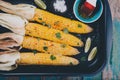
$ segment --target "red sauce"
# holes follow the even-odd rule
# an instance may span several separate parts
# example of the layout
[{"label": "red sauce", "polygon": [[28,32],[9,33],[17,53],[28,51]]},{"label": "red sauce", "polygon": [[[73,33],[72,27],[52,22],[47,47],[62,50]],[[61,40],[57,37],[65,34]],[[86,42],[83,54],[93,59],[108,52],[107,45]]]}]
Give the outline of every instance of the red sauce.
[{"label": "red sauce", "polygon": [[79,8],[80,10],[79,11],[81,16],[82,14],[82,17],[86,18],[90,16],[91,16],[91,15],[93,12],[95,8],[95,7],[87,2],[83,2],[85,3]]}]

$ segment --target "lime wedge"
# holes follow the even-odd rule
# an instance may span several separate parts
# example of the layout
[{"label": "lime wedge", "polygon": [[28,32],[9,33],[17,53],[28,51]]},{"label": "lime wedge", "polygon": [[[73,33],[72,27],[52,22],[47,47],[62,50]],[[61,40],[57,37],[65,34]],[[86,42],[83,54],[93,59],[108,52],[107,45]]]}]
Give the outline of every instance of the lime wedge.
[{"label": "lime wedge", "polygon": [[86,40],[85,48],[85,52],[86,54],[89,50],[91,45],[91,38],[90,37]]},{"label": "lime wedge", "polygon": [[34,0],[35,4],[39,7],[43,9],[46,9],[47,7],[45,3],[41,0]]},{"label": "lime wedge", "polygon": [[88,57],[88,61],[91,61],[93,58],[94,60],[94,58],[96,55],[97,51],[97,47],[94,47],[90,53]]}]

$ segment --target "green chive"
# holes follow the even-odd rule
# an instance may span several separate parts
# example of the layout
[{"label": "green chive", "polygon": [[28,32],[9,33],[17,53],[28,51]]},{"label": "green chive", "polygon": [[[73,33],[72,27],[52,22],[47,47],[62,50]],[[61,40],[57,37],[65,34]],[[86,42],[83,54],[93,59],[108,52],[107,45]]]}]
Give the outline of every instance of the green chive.
[{"label": "green chive", "polygon": [[59,32],[55,34],[56,38],[60,39],[61,38],[61,34]]},{"label": "green chive", "polygon": [[64,28],[63,31],[64,33],[68,34],[69,32],[67,28]]},{"label": "green chive", "polygon": [[47,48],[49,47],[45,46],[42,48],[46,51],[49,49]]},{"label": "green chive", "polygon": [[83,26],[80,24],[78,24],[78,28],[81,28]]},{"label": "green chive", "polygon": [[50,58],[51,60],[55,60],[57,58],[53,55],[51,55]]}]

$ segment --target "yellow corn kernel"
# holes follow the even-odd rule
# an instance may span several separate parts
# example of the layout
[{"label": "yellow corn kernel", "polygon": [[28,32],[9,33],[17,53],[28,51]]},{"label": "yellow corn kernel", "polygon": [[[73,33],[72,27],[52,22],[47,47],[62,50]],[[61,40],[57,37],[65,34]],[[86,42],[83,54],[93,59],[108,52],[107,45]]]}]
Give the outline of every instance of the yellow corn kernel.
[{"label": "yellow corn kernel", "polygon": [[25,30],[26,28],[26,35],[37,37],[43,38],[44,39],[49,40],[60,43],[65,44],[67,44],[73,46],[83,46],[83,42],[81,40],[74,36],[70,34],[62,32],[62,31],[50,28],[44,26],[39,24],[33,23],[29,23],[27,24]]},{"label": "yellow corn kernel", "polygon": [[79,64],[79,61],[77,59],[70,57],[58,55],[49,54],[45,53],[38,53],[36,54],[29,52],[25,53],[22,53],[20,54],[20,58],[18,62],[17,62],[20,66],[20,64],[25,65],[66,65],[64,66],[71,65],[75,65]]},{"label": "yellow corn kernel", "polygon": [[86,34],[84,33],[89,33],[93,31],[93,29],[87,25],[81,22],[74,20],[69,19],[64,17],[59,16],[46,11],[38,9],[37,10],[36,8],[35,13],[33,20],[39,22],[40,23],[45,22],[47,24],[51,25],[51,27],[57,29],[62,30],[66,28],[70,31],[69,32],[77,33]]},{"label": "yellow corn kernel", "polygon": [[63,44],[61,44],[49,41],[43,40],[38,38],[28,37],[30,36],[25,36],[23,41],[22,46],[24,48],[35,50],[48,53],[53,54],[68,55],[70,56],[78,54],[79,52],[77,49],[67,45]]}]

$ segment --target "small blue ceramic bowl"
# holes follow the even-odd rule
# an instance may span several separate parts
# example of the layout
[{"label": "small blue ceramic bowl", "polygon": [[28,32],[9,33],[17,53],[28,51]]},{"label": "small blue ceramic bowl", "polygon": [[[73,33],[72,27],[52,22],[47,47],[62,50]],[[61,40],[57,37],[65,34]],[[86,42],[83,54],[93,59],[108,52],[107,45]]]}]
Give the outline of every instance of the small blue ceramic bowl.
[{"label": "small blue ceramic bowl", "polygon": [[94,22],[98,20],[102,14],[103,10],[103,5],[101,0],[97,0],[97,2],[95,10],[92,16],[92,17],[87,18],[83,18],[79,13],[79,11],[78,13],[79,9],[78,11],[79,3],[80,5],[82,0],[76,0],[73,7],[73,11],[75,15],[76,18],[81,21],[85,23],[90,23]]}]

